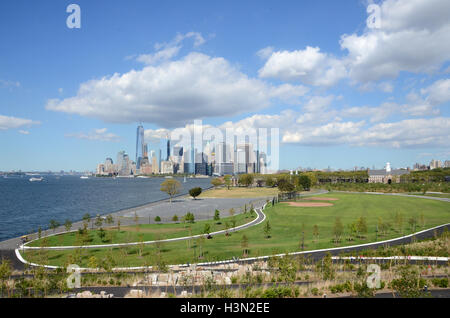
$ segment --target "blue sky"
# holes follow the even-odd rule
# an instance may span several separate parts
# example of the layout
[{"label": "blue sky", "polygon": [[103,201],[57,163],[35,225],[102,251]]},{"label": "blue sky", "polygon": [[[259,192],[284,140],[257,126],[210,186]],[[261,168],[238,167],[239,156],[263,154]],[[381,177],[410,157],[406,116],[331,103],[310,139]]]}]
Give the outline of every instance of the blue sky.
[{"label": "blue sky", "polygon": [[[366,24],[368,1],[84,1],[16,1],[4,0],[0,5],[0,170],[94,170],[97,163],[123,149],[134,157],[136,124],[142,119],[148,137],[154,137],[179,127],[187,129],[194,119],[202,119],[204,125],[211,127],[281,128],[280,168],[351,168],[355,166],[381,167],[389,160],[394,167],[412,166],[416,162],[428,163],[432,158],[443,160],[450,159],[449,135],[450,131],[450,5],[446,0],[389,0],[375,2],[380,10],[380,26],[372,29]],[[72,2],[81,7],[81,29],[68,29],[66,8]]]}]

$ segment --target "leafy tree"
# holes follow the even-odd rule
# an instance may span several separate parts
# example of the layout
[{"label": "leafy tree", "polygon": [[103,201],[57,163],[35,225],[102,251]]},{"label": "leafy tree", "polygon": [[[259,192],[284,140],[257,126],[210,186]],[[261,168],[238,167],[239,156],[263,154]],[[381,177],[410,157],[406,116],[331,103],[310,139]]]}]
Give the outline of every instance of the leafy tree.
[{"label": "leafy tree", "polygon": [[189,190],[189,192],[190,196],[194,198],[195,200],[196,198],[196,197],[200,195],[202,191],[202,188],[200,187],[196,187]]},{"label": "leafy tree", "polygon": [[195,219],[195,217],[193,213],[189,212],[188,212],[185,216],[184,218],[186,222],[190,223],[194,223]]},{"label": "leafy tree", "polygon": [[87,230],[89,224],[91,220],[91,217],[89,213],[85,213],[87,214],[84,214],[82,220],[83,218],[83,224],[84,230]]},{"label": "leafy tree", "polygon": [[209,235],[211,231],[211,227],[209,223],[205,223],[204,226],[203,233],[207,235]]},{"label": "leafy tree", "polygon": [[103,223],[103,220],[100,215],[97,215],[96,219],[95,220],[95,226],[97,227],[101,227]]},{"label": "leafy tree", "polygon": [[348,239],[349,241],[354,239],[355,236],[356,238],[358,231],[357,224],[358,223],[354,222],[348,225]]},{"label": "leafy tree", "polygon": [[229,214],[230,216],[234,216],[235,212],[234,208],[232,208],[229,210]]},{"label": "leafy tree", "polygon": [[179,219],[177,215],[176,214],[172,217],[172,221],[174,222],[178,222]]},{"label": "leafy tree", "polygon": [[224,178],[225,185],[226,185],[228,190],[230,190],[231,184],[231,175],[225,175]]},{"label": "leafy tree", "polygon": [[106,218],[106,222],[109,226],[110,225],[114,224],[114,219],[112,215],[108,215]]},{"label": "leafy tree", "polygon": [[5,285],[5,281],[7,281],[11,275],[12,271],[12,268],[9,260],[3,259],[2,260],[0,264],[0,297],[3,296],[3,289]]},{"label": "leafy tree", "polygon": [[276,179],[271,176],[272,175],[269,175],[265,176],[265,183],[267,187],[273,187],[277,186],[277,184]]},{"label": "leafy tree", "polygon": [[219,224],[220,218],[220,211],[216,209],[215,211],[214,218],[214,222],[215,220],[217,224]]},{"label": "leafy tree", "polygon": [[59,223],[59,222],[53,219],[48,223],[50,223],[50,227],[53,231],[54,233],[56,229],[60,224]]},{"label": "leafy tree", "polygon": [[65,228],[67,232],[71,230],[72,226],[72,221],[68,219],[67,219],[64,224]]},{"label": "leafy tree", "polygon": [[365,238],[365,234],[367,234],[368,229],[366,219],[366,218],[362,216],[360,217],[359,217],[356,225],[358,233],[358,236],[361,238]]},{"label": "leafy tree", "polygon": [[211,180],[211,184],[216,188],[224,184],[224,180],[220,178],[214,178]]},{"label": "leafy tree", "polygon": [[295,190],[295,186],[289,181],[283,178],[278,181],[278,188],[280,192],[292,192]]},{"label": "leafy tree", "polygon": [[155,222],[161,222],[161,218],[158,216],[157,215],[154,219]]},{"label": "leafy tree", "polygon": [[179,192],[181,188],[181,184],[178,180],[172,179],[168,179],[161,183],[160,191],[167,193],[170,197],[170,202],[172,202],[172,197],[179,193]]},{"label": "leafy tree", "polygon": [[97,268],[98,266],[98,261],[96,257],[94,256],[93,256],[89,258],[88,265],[89,268]]},{"label": "leafy tree", "polygon": [[300,175],[298,179],[297,180],[297,184],[302,187],[303,190],[308,191],[310,190],[311,186],[311,182],[310,178],[306,175]]},{"label": "leafy tree", "polygon": [[333,234],[335,238],[334,241],[335,243],[339,243],[341,241],[341,237],[343,233],[344,228],[342,223],[340,217],[336,217],[333,229]]},{"label": "leafy tree", "polygon": [[271,226],[269,222],[270,221],[267,221],[264,226],[263,229],[265,236],[265,238],[270,238],[271,236],[270,237],[271,231]]},{"label": "leafy tree", "polygon": [[106,234],[105,230],[101,227],[100,228],[97,233],[98,233],[98,235],[103,243],[104,240],[106,235]]},{"label": "leafy tree", "polygon": [[408,265],[404,266],[401,266],[397,271],[399,278],[392,280],[391,285],[394,290],[399,293],[400,297],[407,298],[416,298],[421,296],[422,294],[420,286],[420,276],[419,272]]},{"label": "leafy tree", "polygon": [[244,174],[240,175],[238,183],[242,185],[248,187],[253,184],[254,180],[254,175],[252,174]]}]

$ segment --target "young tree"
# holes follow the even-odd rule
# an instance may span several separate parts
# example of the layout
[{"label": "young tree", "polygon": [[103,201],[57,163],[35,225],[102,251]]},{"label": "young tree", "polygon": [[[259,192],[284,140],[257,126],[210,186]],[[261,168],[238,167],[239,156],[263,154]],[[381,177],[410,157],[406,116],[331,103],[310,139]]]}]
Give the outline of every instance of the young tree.
[{"label": "young tree", "polygon": [[271,226],[269,222],[270,221],[267,221],[264,226],[263,229],[265,236],[265,238],[270,238],[271,236],[270,237],[271,230]]},{"label": "young tree", "polygon": [[211,231],[211,227],[209,223],[205,223],[204,226],[203,233],[207,235],[209,235]]},{"label": "young tree", "polygon": [[358,235],[358,231],[357,224],[358,223],[354,222],[348,225],[348,240],[351,241]]},{"label": "young tree", "polygon": [[187,213],[184,218],[186,222],[190,223],[194,223],[195,219],[194,214],[190,212],[187,212]]},{"label": "young tree", "polygon": [[119,232],[120,230],[121,222],[119,218],[117,221],[117,228]]},{"label": "young tree", "polygon": [[40,225],[38,228],[38,238],[41,239],[42,235],[42,229]]},{"label": "young tree", "polygon": [[110,225],[114,224],[114,219],[112,215],[108,215],[106,218],[106,222],[109,226]]},{"label": "young tree", "polygon": [[72,226],[72,221],[68,219],[67,218],[64,224],[66,231],[69,232],[71,230]]},{"label": "young tree", "polygon": [[246,256],[248,255],[248,237],[244,234],[242,237],[241,242],[241,246],[243,250],[243,255]]},{"label": "young tree", "polygon": [[86,231],[88,227],[91,220],[91,217],[89,213],[85,213],[87,214],[84,214],[82,220],[83,218],[83,226],[85,231]]},{"label": "young tree", "polygon": [[105,230],[101,227],[100,228],[97,233],[98,233],[98,235],[100,238],[103,243],[106,235],[106,234]]},{"label": "young tree", "polygon": [[217,208],[215,211],[214,218],[214,222],[215,220],[217,224],[220,224],[220,212]]},{"label": "young tree", "polygon": [[319,238],[319,229],[317,225],[314,225],[313,228],[313,234],[315,241],[316,242]]},{"label": "young tree", "polygon": [[211,180],[211,184],[216,188],[224,184],[224,180],[220,178],[214,178]]},{"label": "young tree", "polygon": [[179,193],[179,191],[181,188],[181,184],[178,180],[172,179],[168,179],[161,183],[160,191],[167,193],[170,197],[170,202],[172,202],[172,197]]},{"label": "young tree", "polygon": [[202,192],[202,188],[200,187],[196,187],[189,190],[189,192],[190,196],[194,198],[194,201],[198,195],[199,196]]},{"label": "young tree", "polygon": [[172,217],[172,221],[174,222],[178,222],[179,219],[177,215],[176,214]]},{"label": "young tree", "polygon": [[56,229],[60,224],[59,223],[59,222],[53,219],[48,223],[50,223],[50,227],[53,231],[54,233]]},{"label": "young tree", "polygon": [[343,226],[341,221],[339,217],[336,217],[333,229],[333,234],[335,238],[334,241],[335,243],[339,243],[341,241],[341,237],[343,233]]},{"label": "young tree", "polygon": [[140,228],[139,227],[139,218],[135,210],[134,214],[134,218],[133,218],[135,223],[136,229],[139,233]]},{"label": "young tree", "polygon": [[236,227],[237,220],[236,222],[236,220],[233,216],[231,220],[231,225],[233,229]]},{"label": "young tree", "polygon": [[366,233],[367,235],[368,229],[366,219],[365,217],[361,216],[360,218],[359,216],[356,226],[357,226],[358,236],[361,238],[365,238]]},{"label": "young tree", "polygon": [[103,220],[99,214],[97,214],[95,221],[95,225],[97,228],[102,226],[103,222]]},{"label": "young tree", "polygon": [[253,184],[254,180],[254,178],[253,174],[242,174],[239,178],[239,184],[244,185],[242,186],[248,187]]},{"label": "young tree", "polygon": [[230,190],[231,184],[231,175],[225,175],[224,178],[225,185],[226,185],[228,190]]},{"label": "young tree", "polygon": [[412,217],[408,220],[409,225],[410,225],[412,233],[413,232],[415,232],[417,223],[417,217],[414,216]]},{"label": "young tree", "polygon": [[157,215],[154,219],[155,222],[161,222],[161,218],[158,216]]},{"label": "young tree", "polygon": [[234,208],[232,208],[229,210],[229,214],[230,216],[234,216],[235,212]]}]

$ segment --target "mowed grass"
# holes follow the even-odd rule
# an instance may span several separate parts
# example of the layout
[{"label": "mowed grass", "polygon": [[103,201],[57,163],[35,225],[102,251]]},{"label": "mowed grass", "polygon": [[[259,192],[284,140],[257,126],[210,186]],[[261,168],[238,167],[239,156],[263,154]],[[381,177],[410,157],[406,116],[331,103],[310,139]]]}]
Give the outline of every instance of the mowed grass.
[{"label": "mowed grass", "polygon": [[[98,230],[88,230],[89,241],[82,245],[94,245],[107,244],[126,243],[159,240],[203,234],[204,230],[205,224],[210,224],[210,233],[226,229],[226,221],[231,228],[233,217],[236,222],[236,226],[242,225],[250,222],[256,218],[256,212],[252,218],[249,212],[250,207],[248,205],[246,214],[242,213],[234,216],[230,216],[228,211],[224,217],[224,212],[221,213],[221,219],[217,222],[213,220],[196,221],[195,223],[181,223],[159,224],[143,224],[127,226],[121,226],[120,231],[115,227],[105,229],[105,240],[101,241]],[[47,238],[47,246],[76,246],[80,245],[80,237],[77,231],[63,234],[51,236]],[[29,246],[36,247],[42,246],[44,238],[30,243]]]},{"label": "mowed grass", "polygon": [[234,187],[232,187],[228,190],[225,186],[224,188],[212,189],[204,192],[199,196],[202,198],[249,198],[268,197],[272,197],[277,196],[278,192],[278,188],[267,188],[263,187],[259,188]]},{"label": "mowed grass", "polygon": [[[378,241],[389,239],[412,233],[407,220],[412,217],[419,218],[420,214],[424,213],[425,227],[416,227],[417,231],[450,222],[450,203],[418,198],[414,198],[361,194],[330,193],[322,197],[338,198],[332,207],[292,207],[285,203],[281,203],[273,207],[267,207],[265,212],[272,228],[270,240],[264,237],[263,224],[234,233],[230,236],[220,235],[202,243],[195,240],[179,242],[164,243],[159,248],[153,245],[145,246],[140,254],[139,247],[87,250],[81,251],[76,263],[81,266],[87,266],[89,258],[93,256],[97,259],[104,259],[109,254],[115,261],[115,266],[140,266],[157,264],[157,259],[163,260],[167,264],[192,263],[230,259],[234,257],[242,257],[243,248],[241,245],[243,233],[247,236],[248,240],[249,257],[300,251],[302,223],[305,229],[305,250],[310,250],[367,243],[375,241],[376,237],[375,231],[378,218],[391,223],[395,227],[394,217],[397,212],[402,214],[404,220],[402,229],[392,229],[384,236],[378,235]],[[334,221],[339,216],[347,232],[347,226],[362,215],[367,219],[368,233],[365,239],[346,240],[346,233],[339,245],[332,242]],[[73,251],[48,251],[42,252],[28,251],[25,255],[26,259],[36,262],[43,259],[51,265],[64,265],[73,260]],[[313,228],[316,224],[319,229],[319,237],[316,241],[313,236]],[[200,244],[204,257],[199,259]]]}]

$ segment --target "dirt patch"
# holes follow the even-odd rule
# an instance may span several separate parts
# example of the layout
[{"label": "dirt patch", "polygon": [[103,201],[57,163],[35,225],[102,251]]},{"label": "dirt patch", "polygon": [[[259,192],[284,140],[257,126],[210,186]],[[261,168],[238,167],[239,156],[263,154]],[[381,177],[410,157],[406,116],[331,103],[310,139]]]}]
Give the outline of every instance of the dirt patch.
[{"label": "dirt patch", "polygon": [[287,203],[291,206],[300,207],[327,207],[332,206],[334,205],[330,203],[316,202],[289,202]]},{"label": "dirt patch", "polygon": [[322,197],[321,197],[309,197],[305,198],[306,200],[323,201],[336,201],[340,199],[336,198]]}]

